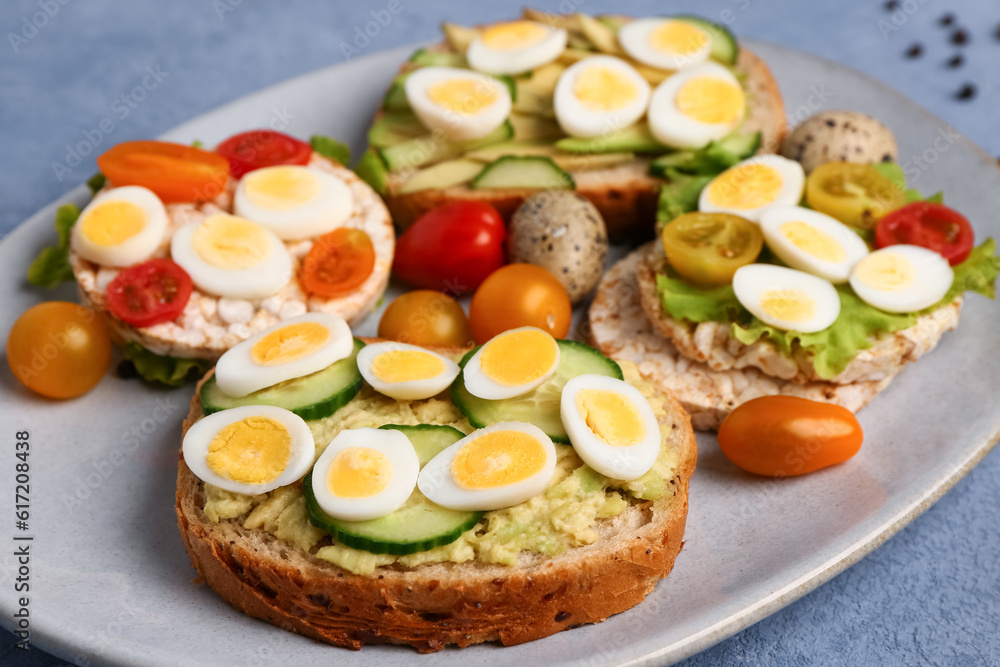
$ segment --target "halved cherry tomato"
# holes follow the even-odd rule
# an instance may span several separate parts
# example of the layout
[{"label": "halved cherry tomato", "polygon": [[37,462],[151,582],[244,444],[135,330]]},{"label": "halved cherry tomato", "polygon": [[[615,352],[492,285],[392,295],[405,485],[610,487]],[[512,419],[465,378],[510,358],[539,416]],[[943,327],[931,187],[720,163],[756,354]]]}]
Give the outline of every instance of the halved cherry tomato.
[{"label": "halved cherry tomato", "polygon": [[806,198],[810,207],[857,228],[866,230],[874,228],[876,223],[889,212],[906,204],[904,192],[870,165],[844,162],[830,162],[818,166],[807,179]]},{"label": "halved cherry tomato", "polygon": [[729,283],[737,269],[756,260],[762,249],[764,241],[763,235],[758,225],[738,216],[722,213],[706,213],[694,212],[679,216],[667,224],[661,233],[663,245],[669,262],[682,277],[694,282],[704,284],[718,284]]},{"label": "halved cherry tomato", "polygon": [[174,320],[182,313],[190,298],[192,291],[192,280],[183,268],[170,259],[157,258],[124,269],[109,283],[106,293],[110,311],[118,318],[136,327],[146,327]]},{"label": "halved cherry tomato", "polygon": [[237,134],[220,143],[215,151],[228,160],[230,173],[235,178],[241,178],[245,173],[264,167],[279,165],[307,165],[313,153],[310,145],[286,134],[267,129],[260,129]]},{"label": "halved cherry tomato", "polygon": [[374,246],[368,234],[361,230],[342,227],[334,230],[318,238],[304,260],[300,276],[300,284],[305,292],[323,298],[334,298],[346,295],[361,286],[374,270],[375,258]]},{"label": "halved cherry tomato", "polygon": [[937,252],[946,258],[953,267],[967,258],[974,244],[974,233],[968,219],[956,210],[942,204],[930,202],[914,202],[890,213],[881,220],[876,228],[875,239],[878,248],[899,244],[908,244],[921,246]]},{"label": "halved cherry tomato", "polygon": [[755,398],[736,407],[723,422],[718,431],[718,441],[721,450],[734,464],[749,472],[765,476],[781,477],[805,474],[848,460],[859,451],[863,440],[863,432],[855,416],[844,407],[793,396],[774,395]]},{"label": "halved cherry tomato", "polygon": [[502,217],[492,205],[480,202],[460,201],[437,208],[423,215],[397,239],[393,271],[400,279],[417,287],[440,290],[455,295],[474,290],[493,272],[504,264],[506,231]]},{"label": "halved cherry tomato", "polygon": [[78,304],[67,302],[48,302],[33,306],[17,319],[9,333],[6,346],[7,361],[15,377],[28,388],[49,398],[70,398],[86,393],[100,381],[109,366],[111,357],[111,344],[107,331],[94,312]]},{"label": "halved cherry tomato", "polygon": [[441,292],[432,290],[415,290],[402,295],[389,304],[379,321],[378,332],[379,337],[422,346],[443,346],[462,347],[470,345],[473,339],[468,320],[460,304],[449,296]]},{"label": "halved cherry tomato", "polygon": [[229,162],[219,154],[189,146],[163,141],[131,141],[116,145],[97,158],[97,163],[101,171],[114,186],[137,185],[151,189],[164,203],[192,202],[214,199],[222,192],[229,179]]},{"label": "halved cherry tomato", "polygon": [[503,331],[525,326],[534,326],[547,331],[556,338],[566,338],[571,323],[572,309],[566,289],[553,275],[543,268],[529,264],[511,264],[494,271],[480,286],[474,294],[470,308],[470,323],[475,342],[481,345]]}]

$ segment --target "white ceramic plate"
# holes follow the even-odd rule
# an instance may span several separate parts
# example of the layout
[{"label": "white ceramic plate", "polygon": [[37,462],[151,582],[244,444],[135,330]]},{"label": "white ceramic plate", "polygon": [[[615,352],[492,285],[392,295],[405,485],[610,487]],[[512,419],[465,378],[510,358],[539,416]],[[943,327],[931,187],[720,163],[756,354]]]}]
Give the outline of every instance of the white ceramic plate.
[{"label": "white ceramic plate", "polygon": [[[641,606],[604,622],[517,647],[477,646],[420,658],[410,649],[370,646],[358,654],[316,643],[237,613],[205,586],[197,584],[176,529],[173,502],[180,425],[193,390],[159,391],[109,376],[86,397],[66,402],[45,402],[22,389],[5,368],[0,374],[0,433],[9,443],[20,429],[31,432],[32,643],[70,661],[129,665],[220,664],[262,665],[292,657],[296,665],[364,665],[657,664],[678,660],[714,644],[800,597],[858,560],[919,514],[985,455],[1000,433],[1000,366],[999,305],[974,296],[967,303],[959,332],[947,334],[937,350],[905,373],[861,415],[867,444],[849,463],[802,478],[777,482],[751,478],[727,463],[710,435],[699,436],[699,466],[692,485],[686,544],[673,573]],[[947,199],[970,217],[979,236],[1000,235],[993,194],[1000,191],[1000,173],[976,147],[949,135],[947,125],[887,87],[839,65],[776,46],[750,42],[775,71],[793,121],[822,108],[852,108],[878,116],[897,132],[903,161],[916,154],[933,163],[914,183],[925,191],[945,190]],[[318,132],[350,140],[356,153],[362,150],[370,115],[397,66],[413,49],[401,48],[305,75],[215,110],[169,132],[164,138],[213,144],[238,131],[271,124],[299,137]],[[70,286],[53,293],[29,288],[23,278],[28,261],[52,238],[51,220],[57,203],[87,200],[83,187],[26,221],[0,245],[0,333],[5,339],[14,318],[38,300],[75,297]],[[10,548],[0,558],[1,585],[9,591],[17,570]],[[0,606],[3,625],[10,628],[14,599],[4,594]],[[0,497],[0,517],[13,515],[13,493]],[[374,334],[378,316],[372,316],[358,333]],[[5,543],[9,545],[13,528],[4,520]]]}]

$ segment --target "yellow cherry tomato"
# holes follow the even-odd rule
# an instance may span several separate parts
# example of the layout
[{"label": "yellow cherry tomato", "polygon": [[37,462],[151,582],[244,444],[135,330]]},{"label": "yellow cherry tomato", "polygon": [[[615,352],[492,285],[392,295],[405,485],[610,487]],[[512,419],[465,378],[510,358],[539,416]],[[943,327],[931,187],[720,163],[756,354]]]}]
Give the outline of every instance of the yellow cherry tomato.
[{"label": "yellow cherry tomato", "polygon": [[6,346],[7,361],[15,377],[28,388],[50,398],[70,398],[84,394],[95,386],[106,372],[111,360],[111,343],[105,327],[94,312],[80,305],[67,302],[46,302],[32,307],[19,317],[10,331]]},{"label": "yellow cherry tomato", "polygon": [[471,345],[473,338],[467,317],[460,304],[448,295],[434,290],[417,290],[403,294],[392,302],[385,310],[379,323],[378,332],[379,337],[421,346],[440,346],[463,347]]},{"label": "yellow cherry tomato", "polygon": [[764,241],[763,235],[758,225],[739,216],[722,213],[705,213],[695,212],[682,215],[669,222],[663,229],[661,236],[667,259],[680,275],[690,281],[703,284],[721,284],[730,283],[737,269],[756,260],[762,249]]},{"label": "yellow cherry tomato", "polygon": [[906,203],[904,192],[870,165],[841,162],[829,162],[819,166],[809,176],[806,189],[806,199],[810,207],[835,218],[846,224],[865,230],[873,229],[878,221],[889,212],[901,207]]}]

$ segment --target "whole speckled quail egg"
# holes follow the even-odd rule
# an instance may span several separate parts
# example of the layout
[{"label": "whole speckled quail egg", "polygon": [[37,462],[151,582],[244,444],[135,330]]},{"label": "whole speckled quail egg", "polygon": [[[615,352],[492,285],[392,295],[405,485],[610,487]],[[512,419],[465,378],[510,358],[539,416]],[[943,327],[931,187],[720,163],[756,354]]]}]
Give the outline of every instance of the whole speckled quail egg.
[{"label": "whole speckled quail egg", "polygon": [[608,242],[606,225],[599,211],[588,199],[576,193],[550,191],[539,193],[525,200],[512,217],[508,230],[508,251],[511,262],[531,263],[545,268],[562,283],[573,303],[581,301],[597,284],[604,271],[608,252]]},{"label": "whole speckled quail egg", "polygon": [[877,119],[862,113],[851,111],[830,111],[817,114],[807,119],[795,128],[784,141],[781,152],[785,156],[801,163],[807,174],[823,163],[838,161],[866,164],[897,160],[898,154],[897,142],[891,130]]}]

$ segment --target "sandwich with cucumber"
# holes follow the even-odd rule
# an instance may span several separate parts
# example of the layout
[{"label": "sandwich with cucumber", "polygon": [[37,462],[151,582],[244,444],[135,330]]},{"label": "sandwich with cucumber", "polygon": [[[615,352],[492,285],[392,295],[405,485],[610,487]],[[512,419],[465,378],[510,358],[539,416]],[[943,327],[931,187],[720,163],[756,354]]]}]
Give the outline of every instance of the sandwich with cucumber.
[{"label": "sandwich with cucumber", "polygon": [[374,643],[405,644],[424,652],[484,642],[517,644],[601,620],[639,604],[670,571],[682,545],[696,446],[689,419],[672,395],[643,380],[634,364],[613,362],[594,348],[529,327],[506,331],[474,349],[431,349],[390,341],[354,338],[342,319],[312,315],[287,321],[230,349],[200,384],[185,423],[175,500],[179,529],[193,566],[209,586],[238,610],[304,636],[351,649]]},{"label": "sandwich with cucumber", "polygon": [[520,19],[471,28],[444,23],[445,42],[416,51],[392,81],[368,135],[369,146],[355,170],[383,195],[397,225],[404,229],[432,208],[460,199],[490,202],[507,218],[525,199],[540,190],[573,189],[593,202],[604,217],[612,241],[651,236],[659,188],[673,178],[675,162],[694,159],[728,166],[759,152],[777,152],[785,133],[785,116],[781,94],[765,62],[738,43],[729,29],[696,16],[678,16],[635,19],[619,16],[560,15],[527,9]]}]

